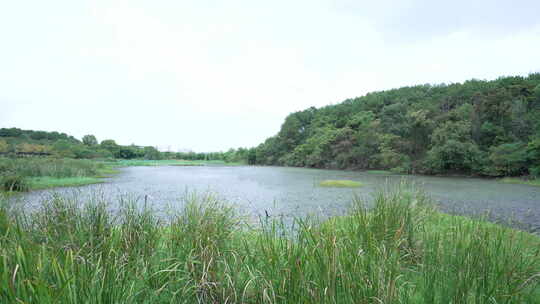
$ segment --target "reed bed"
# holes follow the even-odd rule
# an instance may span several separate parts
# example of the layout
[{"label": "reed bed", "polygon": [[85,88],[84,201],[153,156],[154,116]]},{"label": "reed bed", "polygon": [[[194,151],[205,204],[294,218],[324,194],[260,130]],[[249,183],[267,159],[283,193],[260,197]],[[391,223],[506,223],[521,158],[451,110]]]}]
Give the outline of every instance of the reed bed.
[{"label": "reed bed", "polygon": [[99,178],[107,174],[112,173],[110,166],[104,163],[90,160],[67,159],[45,158],[20,158],[16,159],[6,158],[0,158],[0,191],[23,191],[61,186],[74,186],[101,182]]},{"label": "reed bed", "polygon": [[260,225],[248,227],[234,208],[211,195],[187,195],[182,209],[171,213],[168,219],[160,218],[148,205],[121,199],[117,212],[110,212],[110,202],[94,199],[81,204],[60,195],[43,201],[32,213],[11,205],[7,199],[0,200],[0,303],[540,303],[540,240],[537,236],[482,221],[437,213],[429,197],[420,191],[400,186],[382,190],[374,197],[374,207],[368,211],[361,200],[356,199],[348,215],[321,221],[311,218],[297,219],[293,228],[274,218],[263,218]]},{"label": "reed bed", "polygon": [[16,159],[6,158],[0,158],[0,172],[15,174],[26,177],[53,177],[57,178],[72,177],[94,176],[99,174],[99,170],[105,167],[104,163],[88,160],[65,159],[45,158],[20,158]]}]

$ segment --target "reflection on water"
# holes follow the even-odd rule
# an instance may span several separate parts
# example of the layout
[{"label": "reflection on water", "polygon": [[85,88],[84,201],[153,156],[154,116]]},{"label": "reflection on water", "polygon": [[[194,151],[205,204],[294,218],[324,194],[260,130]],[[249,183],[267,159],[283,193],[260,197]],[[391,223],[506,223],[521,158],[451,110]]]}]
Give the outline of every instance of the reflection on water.
[{"label": "reflection on water", "polygon": [[[120,197],[129,197],[141,203],[145,201],[155,209],[163,212],[169,207],[177,207],[183,203],[182,198],[189,192],[205,193],[210,191],[236,205],[241,212],[254,216],[262,216],[267,213],[271,216],[292,217],[313,215],[325,217],[342,214],[346,211],[355,195],[369,202],[370,194],[379,187],[406,179],[420,185],[435,198],[444,211],[471,214],[482,214],[489,211],[492,218],[506,219],[511,218],[527,225],[527,229],[540,232],[540,187],[512,184],[503,184],[492,180],[469,178],[383,175],[378,175],[359,172],[297,168],[269,167],[194,167],[163,166],[161,167],[131,167],[122,169],[122,173],[110,179],[104,184],[84,186],[76,189],[68,188],[31,192],[23,196],[29,207],[40,198],[58,192],[82,199],[92,196],[115,202]],[[363,187],[354,189],[340,188],[322,188],[318,186],[319,182],[328,179],[348,179],[363,182]]]}]

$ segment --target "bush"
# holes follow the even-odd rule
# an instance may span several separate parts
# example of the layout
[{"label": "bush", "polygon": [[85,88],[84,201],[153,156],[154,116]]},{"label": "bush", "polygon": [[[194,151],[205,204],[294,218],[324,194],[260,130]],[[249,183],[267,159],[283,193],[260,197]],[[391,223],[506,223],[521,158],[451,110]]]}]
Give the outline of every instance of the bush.
[{"label": "bush", "polygon": [[496,176],[517,176],[526,174],[527,170],[527,155],[526,144],[522,143],[509,143],[507,144],[502,144],[498,146],[493,146],[490,148],[489,159],[491,161],[491,165],[488,169],[488,174]]}]

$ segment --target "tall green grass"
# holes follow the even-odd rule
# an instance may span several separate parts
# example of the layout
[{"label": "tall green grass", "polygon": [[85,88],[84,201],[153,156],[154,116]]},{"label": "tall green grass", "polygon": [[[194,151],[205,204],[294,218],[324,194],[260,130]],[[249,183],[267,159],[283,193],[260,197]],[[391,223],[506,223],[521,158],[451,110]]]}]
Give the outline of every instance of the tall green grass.
[{"label": "tall green grass", "polygon": [[7,158],[0,158],[0,172],[16,174],[26,177],[53,177],[57,178],[74,177],[80,177],[93,176],[98,174],[100,169],[106,167],[103,163],[90,160],[61,159],[49,158],[19,158],[15,159]]},{"label": "tall green grass", "polygon": [[420,191],[401,186],[380,191],[374,198],[374,207],[368,210],[362,201],[355,199],[353,207],[347,216],[333,218],[321,222],[314,218],[297,219],[293,228],[278,220],[262,218],[260,226],[247,227],[235,209],[211,195],[187,195],[182,208],[163,220],[147,204],[122,199],[116,212],[109,210],[111,202],[95,199],[82,204],[61,196],[43,200],[36,210],[13,209],[5,198],[0,205],[0,303],[540,303],[540,240],[537,236],[481,221],[438,213],[427,196]]},{"label": "tall green grass", "polygon": [[69,177],[63,178],[41,177],[36,177],[32,178],[27,178],[28,188],[34,190],[51,188],[56,187],[67,187],[80,186],[99,183],[103,183],[103,179],[100,177]]},{"label": "tall green grass", "polygon": [[20,158],[16,159],[6,158],[0,158],[0,190],[9,191],[24,191],[30,189],[39,189],[60,186],[74,186],[101,182],[99,177],[112,171],[105,163],[89,160],[62,159],[50,158]]}]

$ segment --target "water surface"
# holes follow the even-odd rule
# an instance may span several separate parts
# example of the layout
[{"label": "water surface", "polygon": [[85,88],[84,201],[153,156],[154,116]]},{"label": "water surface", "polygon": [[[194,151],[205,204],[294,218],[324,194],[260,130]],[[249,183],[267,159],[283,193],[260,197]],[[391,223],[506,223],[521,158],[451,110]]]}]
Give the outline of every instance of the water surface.
[{"label": "water surface", "polygon": [[[386,183],[396,183],[403,179],[411,180],[420,185],[435,199],[442,209],[446,211],[470,214],[481,214],[490,211],[492,218],[511,219],[524,223],[527,230],[540,231],[540,187],[525,185],[500,183],[494,180],[469,178],[384,175],[361,172],[297,168],[241,166],[230,167],[222,166],[198,167],[162,166],[158,167],[130,167],[121,169],[121,173],[102,184],[74,188],[62,188],[51,190],[36,191],[24,195],[24,199],[31,202],[58,192],[82,198],[97,193],[112,201],[116,198],[128,196],[141,202],[145,201],[156,210],[164,210],[169,207],[179,207],[182,203],[182,198],[189,192],[205,193],[209,191],[234,204],[243,212],[256,217],[267,213],[271,216],[291,217],[304,216],[310,214],[324,217],[343,214],[349,207],[352,199],[355,195],[369,201],[372,193]],[[364,186],[356,189],[340,188],[323,188],[318,186],[319,182],[328,179],[347,179],[362,182]]]}]

